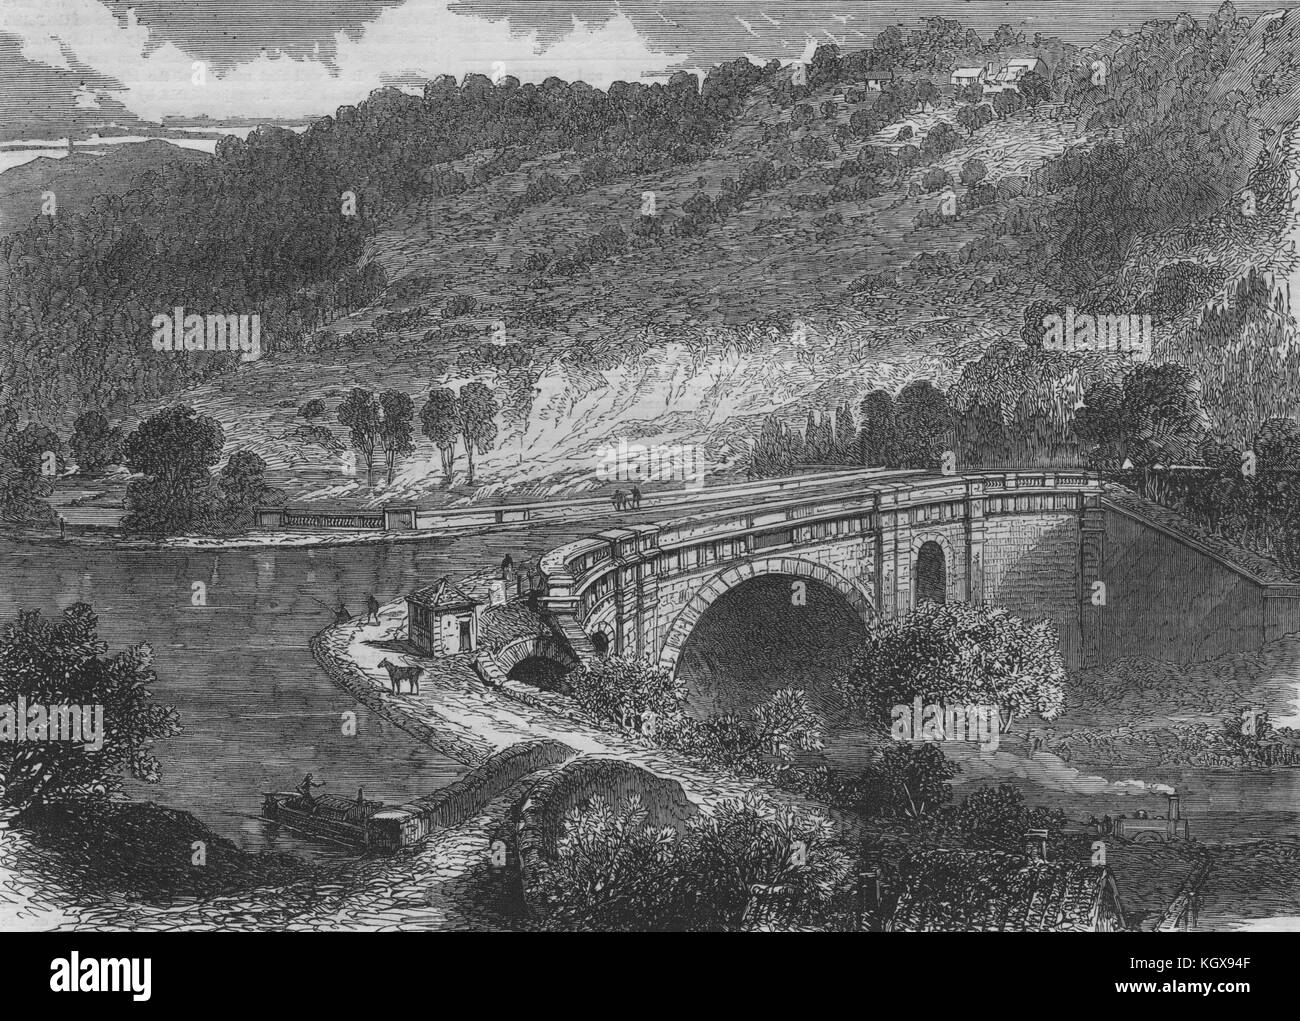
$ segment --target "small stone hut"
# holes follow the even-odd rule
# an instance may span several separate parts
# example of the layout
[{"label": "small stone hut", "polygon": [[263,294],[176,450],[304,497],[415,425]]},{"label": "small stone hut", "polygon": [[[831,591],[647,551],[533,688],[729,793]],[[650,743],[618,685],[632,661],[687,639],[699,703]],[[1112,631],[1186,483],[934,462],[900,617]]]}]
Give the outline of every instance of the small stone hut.
[{"label": "small stone hut", "polygon": [[471,653],[477,651],[483,603],[471,597],[451,583],[447,577],[435,584],[416,591],[406,597],[408,617],[408,640],[420,651],[429,655],[439,656]]}]

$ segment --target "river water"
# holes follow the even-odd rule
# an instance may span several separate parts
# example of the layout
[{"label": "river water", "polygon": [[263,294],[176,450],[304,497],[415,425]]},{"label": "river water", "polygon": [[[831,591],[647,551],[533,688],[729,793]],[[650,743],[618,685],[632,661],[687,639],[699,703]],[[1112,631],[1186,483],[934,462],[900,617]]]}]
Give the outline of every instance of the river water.
[{"label": "river water", "polygon": [[[518,569],[554,547],[613,526],[653,520],[666,512],[649,506],[641,511],[617,513],[584,507],[566,520],[545,519],[512,526],[457,530],[436,538],[340,546],[243,548],[217,551],[150,549],[49,542],[31,545],[0,539],[0,626],[21,609],[55,613],[78,601],[89,603],[99,616],[100,635],[113,651],[147,641],[155,650],[156,698],[179,708],[183,733],[156,746],[162,775],[159,785],[128,782],[129,796],[191,811],[217,832],[248,850],[288,850],[314,855],[339,854],[260,820],[262,791],[292,788],[308,772],[327,784],[323,791],[399,803],[427,794],[454,781],[466,770],[368,711],[333,685],[308,654],[308,639],[333,620],[328,608],[342,601],[354,615],[362,612],[367,592],[386,603],[443,576],[457,578],[496,569],[508,553]],[[698,507],[743,503],[752,498],[698,493]],[[344,736],[343,715],[356,713],[357,734]],[[193,606],[194,583],[203,582],[207,605]]]},{"label": "river water", "polygon": [[[862,629],[834,592],[809,584],[801,602],[792,606],[789,579],[773,577],[750,580],[717,601],[700,617],[678,663],[697,710],[703,714],[734,712],[746,718],[756,705],[782,686],[805,690],[814,709],[824,717],[827,746],[823,753],[800,756],[806,766],[826,763],[848,771],[860,770],[880,739],[846,717],[831,683],[845,668]],[[1200,839],[1225,842],[1259,838],[1294,838],[1300,834],[1300,767],[1255,771],[1208,767],[1154,768],[1139,763],[1101,768],[1073,765],[1047,752],[1029,753],[1023,740],[1008,740],[1001,749],[982,751],[974,745],[946,743],[943,750],[963,770],[954,781],[954,797],[960,801],[979,785],[1010,783],[1020,788],[1028,805],[1060,808],[1079,823],[1093,816],[1167,812],[1166,790],[1177,789],[1193,835]]]},{"label": "river water", "polygon": [[[155,698],[178,707],[183,732],[155,746],[163,774],[160,784],[127,783],[129,796],[191,811],[214,830],[247,850],[285,850],[317,855],[338,853],[298,838],[260,819],[261,792],[291,788],[308,772],[328,785],[322,791],[353,797],[361,787],[367,798],[399,803],[429,793],[457,779],[467,768],[423,745],[335,688],[309,655],[308,639],[333,619],[324,607],[342,600],[352,613],[362,613],[366,592],[386,602],[444,575],[462,576],[491,568],[508,552],[518,565],[556,544],[593,530],[590,525],[548,524],[489,535],[472,533],[434,540],[334,547],[199,552],[16,544],[0,539],[0,623],[8,622],[19,610],[38,609],[50,615],[80,600],[93,606],[110,652],[145,641],[155,649]],[[191,605],[196,581],[206,588],[206,606]],[[356,713],[356,736],[344,735],[343,716]]]},{"label": "river water", "polygon": [[[179,708],[183,733],[156,746],[163,778],[158,785],[127,784],[130,796],[192,811],[214,830],[248,850],[290,850],[318,855],[334,853],[260,820],[261,792],[292,787],[309,771],[332,793],[403,803],[453,782],[465,769],[366,710],[333,686],[307,653],[308,639],[332,620],[326,607],[341,600],[356,614],[371,591],[384,603],[447,574],[456,577],[491,569],[508,552],[518,566],[558,544],[598,531],[613,522],[596,517],[567,523],[547,521],[415,541],[334,547],[185,551],[0,543],[0,624],[24,608],[52,613],[83,600],[99,614],[101,636],[113,650],[147,641],[155,650],[156,698]],[[1064,763],[1024,757],[1005,749],[991,756],[950,746],[964,768],[959,785],[1013,781],[1023,788],[1029,803],[1058,805],[1076,817],[1165,808],[1155,784],[1178,786],[1195,834],[1206,840],[1295,836],[1300,830],[1300,769],[1251,774],[1229,770],[1075,770]],[[747,593],[730,635],[723,633],[703,656],[686,655],[682,664],[701,712],[746,711],[764,689],[793,684],[814,689],[830,679],[808,677],[831,668],[807,655],[808,643],[779,633],[784,614],[762,614],[762,593]],[[764,679],[744,674],[747,698],[726,693],[746,645],[761,646]],[[849,728],[828,747],[825,760],[850,769],[866,750]],[[343,714],[356,713],[356,736],[343,734]],[[191,605],[196,581],[206,588],[206,606]],[[756,638],[773,631],[775,647]]]}]

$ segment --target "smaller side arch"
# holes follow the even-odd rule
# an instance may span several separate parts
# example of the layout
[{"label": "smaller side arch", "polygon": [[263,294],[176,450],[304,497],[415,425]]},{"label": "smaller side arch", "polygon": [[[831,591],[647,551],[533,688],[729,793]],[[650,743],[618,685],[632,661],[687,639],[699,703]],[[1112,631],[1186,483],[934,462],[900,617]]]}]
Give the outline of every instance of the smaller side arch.
[{"label": "smaller side arch", "polygon": [[553,663],[567,671],[578,666],[578,661],[563,643],[547,636],[526,636],[510,642],[490,654],[492,659],[503,674],[508,674],[517,665],[527,659],[543,659]]},{"label": "smaller side arch", "polygon": [[937,546],[942,551],[943,589],[944,601],[952,601],[961,593],[956,581],[959,577],[954,550],[950,539],[940,531],[923,531],[913,535],[910,545],[909,564],[911,579],[909,598],[909,606],[914,609],[919,603],[918,593],[920,589],[918,571],[924,548],[929,544]]},{"label": "smaller side arch", "polygon": [[588,636],[597,655],[603,657],[615,648],[615,641],[612,629],[608,625],[602,624],[595,627],[589,632]]}]

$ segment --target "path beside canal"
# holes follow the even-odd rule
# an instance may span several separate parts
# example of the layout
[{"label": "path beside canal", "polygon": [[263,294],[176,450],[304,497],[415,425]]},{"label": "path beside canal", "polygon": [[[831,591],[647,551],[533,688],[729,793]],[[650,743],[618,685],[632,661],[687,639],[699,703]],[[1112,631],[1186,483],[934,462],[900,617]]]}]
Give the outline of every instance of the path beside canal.
[{"label": "path beside canal", "polygon": [[[406,604],[394,603],[381,608],[378,626],[355,620],[327,628],[312,641],[312,654],[331,678],[364,705],[442,753],[474,767],[495,752],[523,741],[550,739],[564,743],[581,755],[618,758],[638,765],[661,777],[679,782],[692,802],[705,805],[757,789],[782,800],[794,800],[793,796],[758,781],[701,768],[680,755],[573,718],[559,708],[548,707],[544,692],[529,694],[523,684],[489,688],[469,666],[469,656],[418,658],[397,650],[406,646]],[[385,658],[401,663],[417,662],[426,667],[419,694],[392,694],[385,670],[378,663]]]}]

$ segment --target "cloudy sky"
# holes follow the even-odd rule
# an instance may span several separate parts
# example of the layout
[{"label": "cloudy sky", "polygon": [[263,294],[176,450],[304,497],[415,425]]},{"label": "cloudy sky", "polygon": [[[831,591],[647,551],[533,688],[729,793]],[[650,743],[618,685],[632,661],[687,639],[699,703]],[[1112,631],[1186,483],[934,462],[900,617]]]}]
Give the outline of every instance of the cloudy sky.
[{"label": "cloudy sky", "polygon": [[[1009,2],[912,0],[769,2],[738,0],[650,3],[633,0],[343,0],[0,0],[0,125],[6,118],[55,116],[60,109],[129,113],[154,121],[166,115],[297,117],[326,113],[385,84],[410,82],[440,73],[501,72],[534,82],[553,74],[603,87],[615,80],[659,78],[679,68],[702,69],[736,57],[796,59],[818,42],[835,40],[848,49],[863,47],[888,23],[914,24],[920,16],[935,14],[957,19],[985,34],[1001,22],[1086,44],[1118,27],[1134,27],[1147,18],[1212,12],[1218,1],[1164,3],[1134,0]],[[1257,14],[1280,5],[1243,1],[1236,5],[1243,14]]]}]

